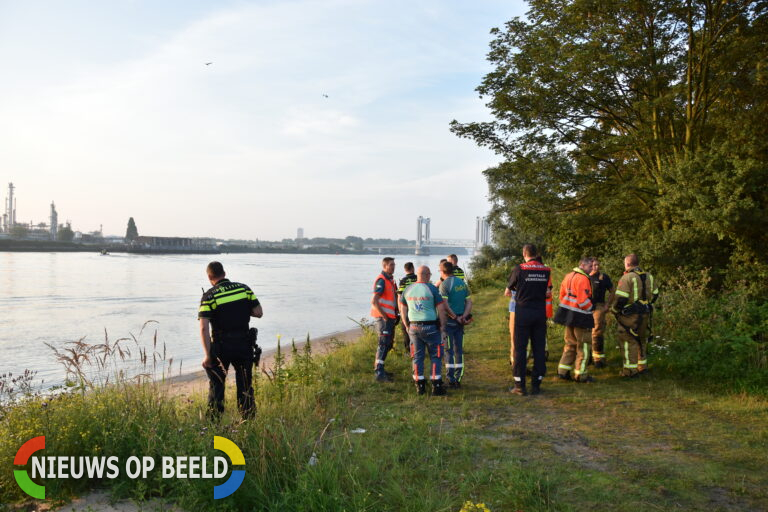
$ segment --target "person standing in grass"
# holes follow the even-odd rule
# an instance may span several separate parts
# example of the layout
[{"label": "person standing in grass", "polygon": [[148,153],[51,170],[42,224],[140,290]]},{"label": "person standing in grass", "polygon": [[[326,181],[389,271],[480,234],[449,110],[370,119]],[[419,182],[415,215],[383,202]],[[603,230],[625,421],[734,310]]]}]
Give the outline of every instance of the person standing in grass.
[{"label": "person standing in grass", "polygon": [[509,279],[505,294],[510,297],[514,294],[515,310],[510,317],[513,329],[513,370],[514,386],[511,393],[523,396],[527,394],[526,387],[526,352],[529,339],[534,358],[532,377],[532,394],[539,394],[541,387],[541,383],[546,373],[546,300],[551,294],[551,269],[535,260],[537,253],[536,246],[527,243],[522,250],[524,263],[516,265]]},{"label": "person standing in grass", "polygon": [[463,343],[464,325],[471,313],[472,307],[471,293],[465,281],[455,276],[451,260],[443,262],[440,266],[442,282],[439,288],[441,294],[446,303],[445,310],[447,318],[445,326],[445,330],[447,337],[447,345],[446,349],[447,359],[446,367],[449,387],[459,389],[464,372]]},{"label": "person standing in grass", "polygon": [[613,299],[613,285],[611,279],[607,274],[600,272],[600,262],[598,258],[592,258],[592,265],[590,275],[592,284],[594,311],[593,310],[594,327],[592,331],[592,358],[595,368],[599,369],[605,367],[605,352],[604,333],[606,325],[606,314]]},{"label": "person standing in grass", "polygon": [[249,419],[255,416],[256,411],[252,379],[253,349],[249,336],[249,325],[250,317],[262,318],[263,314],[262,306],[250,288],[244,284],[228,281],[221,262],[213,261],[207,266],[206,273],[212,287],[202,295],[198,314],[201,339],[205,357],[202,364],[209,379],[208,409],[211,418],[218,419],[224,410],[224,398],[226,377],[231,363],[235,371],[238,407],[244,419]]},{"label": "person standing in grass", "polygon": [[625,377],[634,377],[647,371],[647,358],[646,351],[650,317],[653,303],[658,299],[659,289],[652,275],[642,270],[639,266],[639,257],[635,254],[628,254],[624,260],[625,272],[618,283],[615,295],[616,299],[611,309],[616,315],[618,326],[618,336],[623,352],[623,366],[621,375]]},{"label": "person standing in grass", "polygon": [[400,299],[400,310],[402,319],[409,333],[411,341],[411,351],[413,363],[413,376],[417,389],[417,394],[425,394],[424,358],[426,349],[429,353],[431,364],[430,376],[432,385],[432,394],[438,396],[446,394],[441,375],[442,365],[443,340],[445,336],[445,328],[447,321],[444,300],[436,287],[429,282],[431,271],[427,266],[420,266],[416,272],[418,280],[405,289]]},{"label": "person standing in grass", "polygon": [[[414,271],[414,264],[411,262],[406,262],[404,266],[404,270],[406,274],[399,282],[397,293],[399,299],[400,298],[405,288],[417,281],[417,277]],[[404,323],[401,326],[404,342],[404,346],[406,354],[410,354],[410,340],[407,329]]]},{"label": "person standing in grass", "polygon": [[458,258],[456,254],[450,254],[447,259],[453,266],[453,275],[458,278],[466,282],[466,278],[465,273],[458,265]]},{"label": "person standing in grass", "polygon": [[382,261],[382,270],[375,280],[371,304],[370,314],[374,319],[378,333],[378,345],[374,363],[375,381],[380,382],[392,382],[392,374],[386,371],[384,367],[386,358],[393,345],[396,324],[398,320],[396,288],[393,276],[395,268],[395,260],[391,257],[385,257]]},{"label": "person standing in grass", "polygon": [[559,306],[554,318],[555,322],[565,326],[564,341],[564,350],[558,366],[558,377],[565,380],[573,379],[578,382],[590,382],[594,380],[587,371],[592,330],[594,326],[592,294],[592,283],[589,274],[592,268],[592,259],[586,256],[580,262],[578,267],[564,277],[560,289]]}]

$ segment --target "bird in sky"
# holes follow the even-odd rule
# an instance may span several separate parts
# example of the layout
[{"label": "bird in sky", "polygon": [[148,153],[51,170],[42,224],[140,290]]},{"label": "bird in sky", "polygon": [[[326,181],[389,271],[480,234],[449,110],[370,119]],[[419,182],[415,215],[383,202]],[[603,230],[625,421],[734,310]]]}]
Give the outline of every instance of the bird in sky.
[{"label": "bird in sky", "polygon": [[326,94],[324,93],[321,95],[325,98],[329,98],[330,97]]},{"label": "bird in sky", "polygon": [[206,62],[205,65],[208,66],[214,63],[212,62]]}]

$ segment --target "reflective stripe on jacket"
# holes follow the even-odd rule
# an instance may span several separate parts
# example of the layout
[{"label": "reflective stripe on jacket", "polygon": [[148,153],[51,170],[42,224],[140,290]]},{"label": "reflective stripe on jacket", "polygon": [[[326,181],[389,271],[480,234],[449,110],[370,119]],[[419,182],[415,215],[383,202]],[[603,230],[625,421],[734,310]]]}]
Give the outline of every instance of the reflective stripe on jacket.
[{"label": "reflective stripe on jacket", "polygon": [[559,324],[590,329],[594,327],[592,296],[592,283],[590,278],[585,272],[576,267],[572,272],[566,275],[561,284],[560,293],[560,303],[554,321]]},{"label": "reflective stripe on jacket", "polygon": [[[659,294],[658,286],[655,284],[653,276],[649,273],[645,272],[638,267],[624,273],[618,284],[615,296],[627,299],[627,304],[632,304],[636,302],[647,303],[652,299],[652,297]],[[642,275],[645,275],[645,290],[643,288],[643,280]]]},{"label": "reflective stripe on jacket", "polygon": [[[381,272],[374,282],[374,288],[376,285],[376,280],[383,279],[386,287],[379,297],[378,304],[385,313],[388,318],[396,318],[396,310],[397,306],[396,301],[396,287],[393,279],[388,278]],[[370,314],[373,317],[383,317],[376,307],[372,304]]]}]

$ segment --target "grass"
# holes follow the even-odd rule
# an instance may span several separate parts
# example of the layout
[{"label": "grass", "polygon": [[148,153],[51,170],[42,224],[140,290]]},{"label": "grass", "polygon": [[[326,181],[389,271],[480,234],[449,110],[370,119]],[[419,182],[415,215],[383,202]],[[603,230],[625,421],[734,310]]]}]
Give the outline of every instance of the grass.
[{"label": "grass", "polygon": [[0,410],[0,457],[7,462],[0,470],[0,502],[11,504],[25,501],[14,481],[10,462],[21,443],[37,435],[46,434],[46,454],[105,455],[214,455],[212,435],[227,436],[242,448],[247,462],[245,483],[235,494],[214,504],[211,480],[163,480],[47,481],[48,496],[63,502],[96,486],[105,487],[116,497],[141,501],[158,496],[187,510],[221,510],[436,511],[483,510],[466,504],[484,504],[490,511],[587,510],[768,510],[768,450],[768,401],[760,395],[717,392],[658,372],[645,379],[621,380],[618,376],[620,361],[611,333],[606,341],[610,367],[594,372],[599,382],[583,385],[553,380],[563,332],[555,325],[549,331],[551,357],[543,395],[523,398],[510,395],[506,301],[498,289],[489,288],[475,294],[475,323],[467,330],[465,386],[446,397],[417,396],[409,375],[410,365],[398,339],[386,365],[397,376],[394,384],[375,384],[371,367],[376,344],[373,333],[324,357],[301,353],[290,367],[257,380],[258,420],[241,424],[232,410],[235,399],[229,388],[226,418],[217,426],[206,421],[204,397],[180,398],[167,395],[161,384],[120,381],[82,393],[68,393],[55,398],[35,397]]}]

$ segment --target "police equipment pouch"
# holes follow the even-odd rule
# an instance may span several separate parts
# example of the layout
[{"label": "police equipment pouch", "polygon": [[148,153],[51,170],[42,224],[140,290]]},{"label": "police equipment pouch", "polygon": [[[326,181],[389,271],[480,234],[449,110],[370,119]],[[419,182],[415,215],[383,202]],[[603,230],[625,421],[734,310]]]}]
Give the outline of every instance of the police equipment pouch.
[{"label": "police equipment pouch", "polygon": [[258,329],[254,327],[250,327],[248,335],[249,343],[252,350],[252,359],[254,364],[258,366],[259,364],[262,351],[261,347],[257,343]]}]

